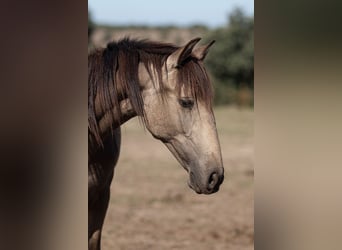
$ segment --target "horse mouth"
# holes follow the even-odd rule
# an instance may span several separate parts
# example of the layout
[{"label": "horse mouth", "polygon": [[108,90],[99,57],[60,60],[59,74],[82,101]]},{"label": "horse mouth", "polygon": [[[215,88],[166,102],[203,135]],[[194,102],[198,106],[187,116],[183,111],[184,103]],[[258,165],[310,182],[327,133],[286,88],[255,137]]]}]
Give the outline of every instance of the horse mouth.
[{"label": "horse mouth", "polygon": [[198,186],[197,185],[193,185],[189,179],[188,184],[188,186],[192,189],[198,194],[202,194],[202,193]]}]

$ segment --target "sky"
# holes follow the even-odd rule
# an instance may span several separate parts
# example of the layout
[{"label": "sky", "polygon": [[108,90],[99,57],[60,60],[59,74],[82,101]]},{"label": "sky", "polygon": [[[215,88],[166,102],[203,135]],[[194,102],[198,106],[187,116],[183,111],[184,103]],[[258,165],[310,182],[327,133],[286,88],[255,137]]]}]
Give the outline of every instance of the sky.
[{"label": "sky", "polygon": [[227,24],[227,20],[228,14],[232,12],[236,7],[240,7],[245,13],[250,16],[254,15],[254,0],[172,0],[168,1],[156,0],[121,0],[117,1],[111,0],[88,0],[88,5],[93,21],[98,24],[127,25],[150,25],[154,26],[163,25],[168,25],[187,26],[195,24],[203,24],[210,27],[218,27]]}]

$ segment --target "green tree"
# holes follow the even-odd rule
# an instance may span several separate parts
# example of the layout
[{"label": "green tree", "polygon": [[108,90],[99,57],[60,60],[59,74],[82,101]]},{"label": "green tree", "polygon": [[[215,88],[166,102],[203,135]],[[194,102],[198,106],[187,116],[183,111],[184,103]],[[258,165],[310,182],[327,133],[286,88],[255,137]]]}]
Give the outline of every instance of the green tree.
[{"label": "green tree", "polygon": [[[254,88],[254,19],[245,15],[240,9],[236,9],[229,17],[227,26],[225,27],[214,30],[207,38],[207,40],[216,40],[215,44],[208,55],[206,63],[214,81],[215,90],[216,96],[214,101],[218,104],[231,103],[238,102],[241,96],[247,97],[246,96],[248,90],[251,95]],[[242,96],[241,91],[245,91]]]}]

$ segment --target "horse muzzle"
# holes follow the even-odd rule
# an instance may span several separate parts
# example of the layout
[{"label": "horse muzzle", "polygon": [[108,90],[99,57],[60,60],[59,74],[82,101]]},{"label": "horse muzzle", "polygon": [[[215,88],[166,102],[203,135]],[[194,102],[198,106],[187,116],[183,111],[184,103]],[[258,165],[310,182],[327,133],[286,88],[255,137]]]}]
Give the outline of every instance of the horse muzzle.
[{"label": "horse muzzle", "polygon": [[189,182],[188,183],[189,187],[199,194],[211,194],[217,192],[224,179],[224,172],[223,168],[220,168],[220,169],[212,171],[207,175],[201,175],[195,172],[191,171],[190,172]]}]

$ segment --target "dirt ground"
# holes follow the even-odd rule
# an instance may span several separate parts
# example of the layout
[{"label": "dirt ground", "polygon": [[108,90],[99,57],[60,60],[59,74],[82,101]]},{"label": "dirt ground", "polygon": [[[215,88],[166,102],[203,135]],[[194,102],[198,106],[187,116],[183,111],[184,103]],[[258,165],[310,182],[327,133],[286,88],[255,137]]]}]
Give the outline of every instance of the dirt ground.
[{"label": "dirt ground", "polygon": [[211,249],[216,250],[247,250],[254,249],[254,201],[253,126],[254,118],[253,111],[249,109],[239,109],[232,107],[221,107],[215,109],[217,124],[225,169],[225,180],[221,187],[219,192],[212,195],[198,195],[187,186],[188,175],[162,143],[156,140],[140,126],[136,118],[126,123],[122,128],[122,150],[111,188],[111,199],[104,226],[102,244],[104,250],[114,249],[133,250],[166,250],[170,249],[199,250]]}]

